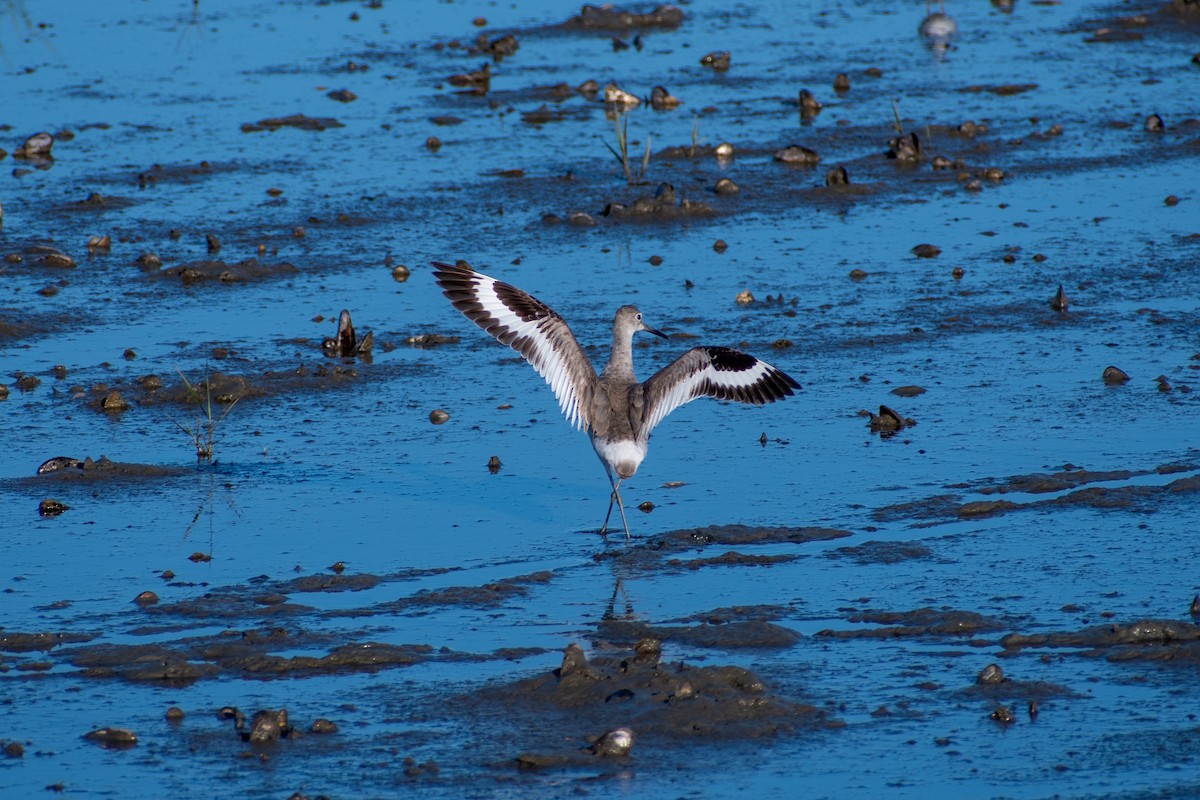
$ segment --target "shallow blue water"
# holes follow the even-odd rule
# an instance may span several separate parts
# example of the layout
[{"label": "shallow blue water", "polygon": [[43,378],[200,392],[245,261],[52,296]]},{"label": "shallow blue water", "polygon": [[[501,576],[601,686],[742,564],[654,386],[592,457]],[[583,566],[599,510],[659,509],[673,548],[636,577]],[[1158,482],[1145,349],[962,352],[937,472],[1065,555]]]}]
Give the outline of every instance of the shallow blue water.
[{"label": "shallow blue water", "polygon": [[[1071,465],[1097,471],[1189,464],[1185,472],[1105,483],[1155,486],[1196,473],[1195,394],[1198,314],[1193,284],[1195,128],[1188,125],[1194,29],[1155,16],[1142,42],[1085,44],[1102,19],[1143,9],[1021,3],[1009,14],[983,3],[949,7],[960,33],[940,56],[916,35],[925,6],[689,3],[681,30],[645,32],[645,49],[614,52],[609,38],[544,30],[574,11],[562,5],[222,3],[0,5],[0,146],[11,151],[36,130],[75,129],[48,169],[17,176],[12,156],[0,161],[1,251],[51,239],[80,264],[66,274],[7,264],[0,273],[0,321],[35,320],[35,333],[1,341],[0,489],[7,568],[0,631],[88,631],[114,643],[170,642],[256,621],[191,621],[175,634],[149,633],[132,597],[150,587],[168,604],[265,575],[281,580],[344,561],[352,574],[454,569],[356,592],[289,597],[318,609],[292,624],[342,640],[420,643],[483,655],[508,647],[546,648],[546,654],[468,664],[440,661],[367,675],[271,680],[224,676],[173,689],[85,678],[60,655],[2,653],[0,739],[27,741],[25,758],[0,762],[2,793],[30,797],[61,781],[70,795],[245,794],[555,796],[573,790],[688,796],[940,797],[1189,796],[1200,782],[1188,694],[1195,668],[1002,649],[952,638],[825,639],[817,631],[854,628],[847,609],[956,608],[1002,618],[1024,633],[1185,615],[1196,584],[1195,493],[1155,497],[1135,507],[1043,506],[982,519],[879,517],[878,508],[950,494],[981,501],[980,485]],[[671,659],[751,666],[774,691],[824,707],[847,726],[752,742],[652,743],[625,773],[520,775],[489,769],[519,745],[487,741],[457,718],[426,715],[427,700],[554,668],[568,641],[588,641],[621,579],[636,618],[660,625],[723,607],[774,604],[792,609],[777,622],[807,635],[786,650],[718,651],[668,644]],[[624,490],[634,537],[711,524],[834,526],[853,534],[835,542],[755,547],[754,553],[801,556],[783,564],[621,574],[595,556],[608,488],[587,439],[567,427],[538,376],[452,311],[431,281],[428,261],[461,258],[536,294],[564,315],[597,363],[604,361],[614,307],[636,301],[656,327],[697,336],[634,350],[643,377],[694,343],[740,345],[785,369],[805,386],[797,398],[761,410],[700,401],[680,409],[656,431],[648,460]],[[739,154],[729,165],[651,163],[650,175],[719,208],[713,220],[543,228],[540,218],[634,197],[603,144],[615,138],[599,104],[567,98],[568,119],[534,128],[519,118],[545,101],[531,87],[594,78],[644,94],[661,82],[685,101],[681,110],[629,115],[636,147],[733,142]],[[377,351],[354,383],[241,400],[220,424],[216,466],[195,467],[192,446],[174,424],[196,417],[180,405],[140,405],[114,418],[69,389],[208,370],[251,375],[325,363],[318,346],[341,307],[397,349]],[[908,174],[883,158],[895,106],[908,130],[986,121],[981,147],[938,132],[923,137],[930,152],[970,150],[970,166],[1000,165],[1006,178],[975,193],[923,164]],[[178,286],[130,266],[147,249],[171,265],[206,257],[204,233],[217,233],[229,262],[256,255],[297,265],[293,276],[240,285]],[[261,766],[212,712],[226,704],[338,718],[340,734],[286,742]],[[318,612],[368,608],[427,589],[484,584],[545,569],[554,579],[492,609],[448,606],[350,621]],[[1046,701],[1037,722],[998,727],[986,702],[958,694],[998,658],[1018,680],[1063,684],[1077,696]],[[36,465],[58,454],[185,467],[178,477],[90,485],[35,482]],[[481,14],[492,33],[516,29],[522,50],[496,66],[489,97],[455,95],[445,79],[487,59],[432,44],[473,40]],[[887,564],[826,556],[869,540],[922,543],[931,556]],[[298,112],[341,120],[335,130],[241,133],[241,124]],[[790,143],[820,142],[822,168],[777,176],[769,154]],[[918,422],[890,440],[871,433],[859,413],[887,403]],[[100,725],[127,725],[142,738],[134,751],[103,751],[78,737]],[[820,195],[825,168],[842,162],[872,194],[849,199]],[[191,168],[203,159],[214,169],[140,188],[135,177],[155,164]],[[443,764],[439,780],[413,784],[397,765],[406,754]],[[827,107],[804,126],[791,99],[807,85]],[[427,331],[462,337],[460,343],[421,351],[402,340]],[[71,207],[93,191],[134,202],[96,212]],[[715,75],[696,63],[712,49],[731,49],[734,68]],[[724,202],[705,190],[722,174],[744,184],[739,198]],[[735,304],[741,290],[796,298],[796,305]],[[61,518],[38,518],[37,502],[50,495],[72,506]],[[963,87],[1027,83],[1038,89],[1006,97]],[[1126,387],[1105,387],[1099,375],[1111,363],[1133,376]],[[112,254],[87,257],[88,236],[112,233]],[[1059,283],[1073,302],[1066,316],[1047,305]],[[1151,110],[1169,120],[1164,136],[1141,130]],[[407,283],[393,281],[387,255],[413,268]],[[18,370],[42,378],[28,393],[12,386]],[[515,184],[483,173],[518,167],[527,177]],[[840,70],[853,80],[844,99],[828,88]],[[172,703],[189,712],[178,728],[162,720]],[[324,92],[346,86],[360,99],[336,104]],[[910,383],[929,391],[909,400],[888,393]],[[935,260],[909,252],[926,241],[943,249]],[[35,291],[65,276],[69,284],[48,299]],[[445,426],[428,423],[434,407],[451,413]],[[464,119],[450,128],[429,122],[443,113]],[[1033,139],[1056,122],[1063,136]]]}]

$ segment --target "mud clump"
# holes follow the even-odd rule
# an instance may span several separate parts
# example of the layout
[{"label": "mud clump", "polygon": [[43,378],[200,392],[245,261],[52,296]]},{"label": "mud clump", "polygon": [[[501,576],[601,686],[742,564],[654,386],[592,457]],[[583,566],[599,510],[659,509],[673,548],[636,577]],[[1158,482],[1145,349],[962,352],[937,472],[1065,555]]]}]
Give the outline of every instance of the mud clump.
[{"label": "mud clump", "polygon": [[303,114],[294,114],[289,116],[260,119],[257,123],[245,123],[241,126],[241,130],[247,133],[265,131],[263,130],[275,131],[283,127],[289,127],[309,131],[319,132],[330,129],[344,127],[337,119],[328,117],[309,117]]},{"label": "mud clump", "polygon": [[684,13],[680,8],[667,4],[658,6],[648,12],[637,12],[611,5],[598,6],[590,4],[584,4],[579,14],[571,17],[562,23],[561,27],[570,30],[581,30],[608,31],[638,28],[665,28],[669,29],[677,27],[684,21]]},{"label": "mud clump", "polygon": [[722,624],[711,624],[706,622],[693,626],[650,625],[639,621],[605,620],[599,624],[597,634],[602,639],[618,643],[634,643],[651,638],[670,643],[677,643],[695,647],[727,649],[758,648],[783,648],[792,646],[804,637],[798,632],[771,622],[756,620],[733,621]]},{"label": "mud clump", "polygon": [[1115,624],[1094,626],[1073,632],[1056,632],[1030,635],[1013,633],[1001,639],[1000,643],[1006,650],[1015,651],[1030,648],[1077,649],[1080,655],[1091,657],[1103,657],[1110,661],[1151,660],[1193,666],[1200,662],[1200,625],[1175,620],[1145,619],[1125,624]]},{"label": "mud clump", "polygon": [[[749,670],[733,666],[696,666],[660,660],[657,653],[639,654],[629,649],[588,658],[576,644],[568,647],[561,667],[531,678],[487,687],[470,699],[489,717],[500,711],[522,735],[534,737],[528,750],[512,757],[508,764],[521,768],[558,768],[583,765],[600,766],[602,753],[620,763],[624,747],[613,751],[597,744],[609,732],[626,729],[641,747],[670,746],[673,742],[698,738],[753,739],[803,729],[825,728],[836,724],[816,707],[773,695],[763,681]],[[579,746],[564,751],[561,742],[574,739]],[[496,741],[512,741],[512,737],[497,737]]]},{"label": "mud clump", "polygon": [[[171,477],[186,474],[187,470],[182,468],[158,465],[116,462],[103,455],[96,461],[90,457],[80,460],[60,456],[50,460],[39,467],[37,480],[84,481],[98,481],[110,479],[135,478],[158,478]],[[52,462],[60,465],[49,469],[45,468]]]},{"label": "mud clump", "polygon": [[629,205],[612,202],[606,205],[602,215],[615,219],[655,221],[714,216],[716,212],[709,204],[682,197],[676,202],[675,188],[667,182],[659,185],[653,197],[649,196],[639,197]]},{"label": "mud clump", "polygon": [[215,282],[227,284],[249,282],[285,276],[294,275],[297,271],[295,266],[287,262],[272,264],[261,262],[253,257],[236,263],[229,263],[217,260],[200,260],[162,269],[155,273],[161,279],[179,280],[183,285],[191,285],[209,282]]},{"label": "mud clump", "polygon": [[840,548],[827,552],[825,556],[832,559],[848,558],[861,565],[876,564],[894,564],[904,561],[931,557],[932,551],[926,546],[913,542],[868,541],[860,545]]},{"label": "mud clump", "polygon": [[948,609],[935,609],[927,607],[905,612],[866,611],[852,615],[847,620],[853,623],[866,623],[884,626],[868,629],[837,630],[827,629],[817,632],[814,636],[839,639],[941,636],[967,636],[979,633],[1001,630],[1008,626],[1002,621],[973,612]]}]

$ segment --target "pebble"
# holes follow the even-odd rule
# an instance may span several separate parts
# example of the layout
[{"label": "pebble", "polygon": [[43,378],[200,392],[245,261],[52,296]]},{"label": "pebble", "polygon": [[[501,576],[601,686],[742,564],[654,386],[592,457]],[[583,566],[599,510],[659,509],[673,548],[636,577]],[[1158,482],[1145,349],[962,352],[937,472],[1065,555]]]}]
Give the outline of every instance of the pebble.
[{"label": "pebble", "polygon": [[429,419],[432,424],[439,425],[444,423],[449,420],[450,416],[447,412],[439,408],[432,411],[429,415]]},{"label": "pebble", "polygon": [[170,722],[177,723],[181,721],[185,718],[185,712],[180,708],[176,706],[171,706],[165,713],[165,719]]},{"label": "pebble", "polygon": [[134,598],[133,602],[143,607],[156,604],[160,601],[158,595],[152,591],[147,590],[141,592]]},{"label": "pebble", "polygon": [[990,718],[998,723],[1006,725],[1011,724],[1015,722],[1015,716],[1010,708],[1006,706],[1000,706],[991,713]]},{"label": "pebble", "polygon": [[441,140],[435,136],[429,136],[425,142],[425,147],[432,152],[437,152],[442,146]]},{"label": "pebble", "polygon": [[719,254],[724,253],[728,248],[728,244],[722,239],[718,239],[712,244],[712,249]]},{"label": "pebble", "polygon": [[703,66],[708,67],[716,71],[726,71],[730,68],[731,60],[729,51],[713,51],[702,57],[699,62]]},{"label": "pebble", "polygon": [[634,732],[630,728],[621,727],[606,732],[600,736],[592,746],[592,750],[596,755],[604,757],[620,757],[627,756],[632,748],[635,738]]},{"label": "pebble", "polygon": [[103,410],[107,412],[122,412],[132,407],[121,395],[119,391],[111,391],[102,400],[100,405]]},{"label": "pebble", "polygon": [[850,179],[847,171],[844,166],[839,165],[829,171],[826,175],[825,182],[826,186],[845,185],[850,184]]},{"label": "pebble", "polygon": [[851,89],[851,83],[848,74],[844,73],[840,73],[834,77],[833,88],[839,95],[847,92]]},{"label": "pebble", "polygon": [[814,150],[800,145],[791,145],[774,153],[774,160],[791,164],[798,164],[811,165],[819,163],[821,157]]},{"label": "pebble", "polygon": [[663,258],[658,255],[652,255],[648,260],[652,266],[660,266],[663,262]]},{"label": "pebble", "polygon": [[722,142],[715,147],[714,152],[718,159],[728,159],[733,157],[734,153],[734,149],[733,145],[727,142]]},{"label": "pebble", "polygon": [[405,265],[397,265],[392,270],[392,277],[397,282],[404,282],[408,280],[411,274],[411,270]]},{"label": "pebble", "polygon": [[497,455],[492,455],[489,459],[487,465],[490,474],[496,474],[502,469],[502,463],[500,459]]},{"label": "pebble", "polygon": [[1055,295],[1049,302],[1051,308],[1057,312],[1064,313],[1068,310],[1069,302],[1062,285],[1060,284]]},{"label": "pebble", "polygon": [[979,672],[976,678],[976,684],[996,684],[1004,682],[1006,679],[1002,668],[998,665],[993,663],[988,665]]},{"label": "pebble", "polygon": [[45,517],[59,516],[71,507],[60,501],[50,498],[45,498],[39,504],[39,515]]},{"label": "pebble", "polygon": [[743,305],[751,304],[755,302],[755,299],[752,293],[747,289],[738,294],[735,299],[736,303]]},{"label": "pebble", "polygon": [[719,195],[730,195],[740,193],[740,187],[732,179],[726,178],[721,178],[714,184],[713,192]]},{"label": "pebble", "polygon": [[942,252],[940,248],[933,244],[923,243],[913,247],[911,252],[918,257],[923,258],[933,258],[938,256]]},{"label": "pebble", "polygon": [[126,748],[135,746],[138,740],[136,735],[132,730],[116,727],[103,727],[84,734],[83,738],[107,748]]}]

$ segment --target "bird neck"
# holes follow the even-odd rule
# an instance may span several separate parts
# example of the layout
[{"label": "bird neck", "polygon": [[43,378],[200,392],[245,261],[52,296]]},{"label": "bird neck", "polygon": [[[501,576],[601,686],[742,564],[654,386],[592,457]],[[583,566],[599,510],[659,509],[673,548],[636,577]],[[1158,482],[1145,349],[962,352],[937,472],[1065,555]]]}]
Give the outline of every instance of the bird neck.
[{"label": "bird neck", "polygon": [[605,377],[619,377],[635,380],[632,362],[632,332],[622,331],[614,331],[612,349],[610,358],[602,373]]}]

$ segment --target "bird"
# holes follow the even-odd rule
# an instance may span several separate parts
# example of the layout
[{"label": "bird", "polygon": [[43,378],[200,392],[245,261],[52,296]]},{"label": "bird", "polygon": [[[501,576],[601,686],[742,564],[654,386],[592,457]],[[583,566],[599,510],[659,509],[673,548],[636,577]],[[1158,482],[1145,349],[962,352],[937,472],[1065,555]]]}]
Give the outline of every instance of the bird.
[{"label": "bird", "polygon": [[631,537],[619,486],[634,475],[646,456],[651,433],[666,416],[685,403],[705,396],[760,406],[780,400],[802,387],[785,372],[744,352],[721,346],[692,347],[646,380],[638,383],[632,365],[632,336],[643,331],[668,340],[669,336],[647,324],[637,306],[623,305],[615,313],[611,356],[599,375],[566,322],[551,307],[513,285],[478,272],[461,262],[455,265],[433,261],[435,280],[450,303],[489,335],[518,352],[548,382],[568,423],[585,431],[608,476],[612,489],[601,535],[606,536],[614,504],[619,510],[627,541]]}]

